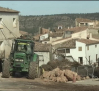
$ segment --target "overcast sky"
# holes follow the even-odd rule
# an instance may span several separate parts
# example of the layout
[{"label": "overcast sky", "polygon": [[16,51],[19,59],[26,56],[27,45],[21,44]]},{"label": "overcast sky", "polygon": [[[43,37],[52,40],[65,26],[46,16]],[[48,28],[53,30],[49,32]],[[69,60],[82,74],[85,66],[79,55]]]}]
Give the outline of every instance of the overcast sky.
[{"label": "overcast sky", "polygon": [[0,6],[3,7],[4,7],[20,11],[20,14],[23,15],[46,15],[57,14],[72,13],[92,13],[99,12],[99,1],[0,1]]}]

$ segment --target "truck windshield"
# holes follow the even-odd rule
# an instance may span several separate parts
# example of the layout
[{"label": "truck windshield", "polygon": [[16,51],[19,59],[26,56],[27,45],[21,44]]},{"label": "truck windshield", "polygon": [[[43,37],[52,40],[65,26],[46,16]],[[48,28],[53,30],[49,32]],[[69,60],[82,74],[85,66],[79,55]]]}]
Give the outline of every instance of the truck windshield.
[{"label": "truck windshield", "polygon": [[28,43],[18,43],[17,50],[18,51],[23,52],[27,52],[25,53],[30,54],[32,52],[31,49],[31,45]]}]

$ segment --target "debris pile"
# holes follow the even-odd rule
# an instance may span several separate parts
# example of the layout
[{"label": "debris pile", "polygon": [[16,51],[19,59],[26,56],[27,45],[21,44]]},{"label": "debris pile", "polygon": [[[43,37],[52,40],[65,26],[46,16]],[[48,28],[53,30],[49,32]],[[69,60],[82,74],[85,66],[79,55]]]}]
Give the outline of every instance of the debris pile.
[{"label": "debris pile", "polygon": [[58,67],[53,70],[51,71],[44,71],[43,75],[40,77],[45,80],[43,81],[50,81],[50,80],[54,82],[62,82],[73,81],[73,80],[75,76],[76,80],[81,80],[81,78],[77,73],[67,69],[63,70],[60,70]]},{"label": "debris pile", "polygon": [[68,61],[70,60],[65,59],[61,61],[58,60],[50,61],[46,64],[41,66],[43,67],[42,68],[46,71],[51,71],[56,68],[58,67],[59,68],[62,70],[65,69],[71,69],[71,67],[77,67],[81,65],[77,62],[76,61],[72,62]]}]

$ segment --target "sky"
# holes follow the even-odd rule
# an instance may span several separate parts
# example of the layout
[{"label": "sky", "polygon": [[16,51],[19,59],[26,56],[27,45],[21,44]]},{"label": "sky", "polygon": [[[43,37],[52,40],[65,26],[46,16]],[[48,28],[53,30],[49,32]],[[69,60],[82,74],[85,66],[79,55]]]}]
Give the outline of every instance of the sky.
[{"label": "sky", "polygon": [[12,9],[20,11],[20,15],[48,15],[57,14],[72,13],[92,13],[99,12],[99,1],[0,1],[0,6],[3,7]]}]

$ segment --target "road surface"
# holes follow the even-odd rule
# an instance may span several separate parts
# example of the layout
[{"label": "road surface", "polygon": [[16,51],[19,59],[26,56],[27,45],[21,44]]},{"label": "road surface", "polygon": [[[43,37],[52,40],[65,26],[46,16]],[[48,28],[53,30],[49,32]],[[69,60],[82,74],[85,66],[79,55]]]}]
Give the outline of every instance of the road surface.
[{"label": "road surface", "polygon": [[[70,82],[66,83],[61,83],[51,82],[47,82],[39,78],[38,78],[34,80],[30,80],[26,78],[22,77],[24,78],[2,78],[1,76],[0,81],[0,91],[99,91],[99,86],[95,86],[98,85],[99,85],[98,82],[99,84],[98,80],[96,85],[95,82],[95,81],[88,80],[84,81],[80,81],[75,83]],[[88,85],[88,84],[85,83],[92,83]],[[95,84],[92,84],[93,83]]]}]

